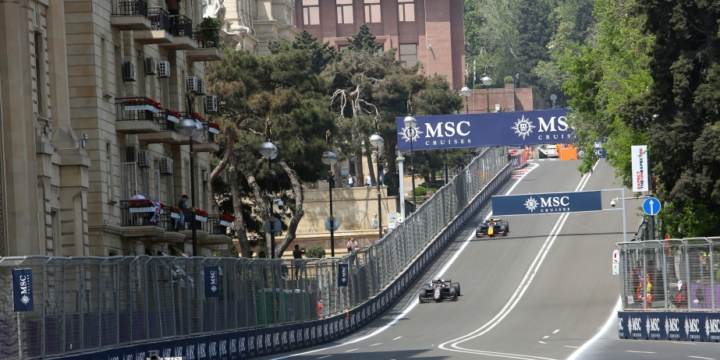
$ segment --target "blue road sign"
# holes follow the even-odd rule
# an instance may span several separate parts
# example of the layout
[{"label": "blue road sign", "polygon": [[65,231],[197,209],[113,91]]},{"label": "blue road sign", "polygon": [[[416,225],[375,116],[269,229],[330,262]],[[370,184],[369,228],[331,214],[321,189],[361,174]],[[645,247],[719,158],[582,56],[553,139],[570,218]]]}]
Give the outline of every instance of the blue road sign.
[{"label": "blue road sign", "polygon": [[644,212],[648,215],[653,216],[657,215],[661,209],[661,204],[658,199],[654,198],[655,197],[651,197],[646,199],[643,203],[643,208]]}]

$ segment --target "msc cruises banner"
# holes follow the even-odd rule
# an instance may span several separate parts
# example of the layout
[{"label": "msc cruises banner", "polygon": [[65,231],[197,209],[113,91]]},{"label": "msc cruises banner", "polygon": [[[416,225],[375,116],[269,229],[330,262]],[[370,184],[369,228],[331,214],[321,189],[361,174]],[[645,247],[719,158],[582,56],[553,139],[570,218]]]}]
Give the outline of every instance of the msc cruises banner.
[{"label": "msc cruises banner", "polygon": [[553,193],[502,196],[492,196],[492,212],[494,216],[556,213],[594,211],[602,210],[601,191],[587,191],[583,192]]},{"label": "msc cruises banner", "polygon": [[[469,148],[485,146],[529,145],[542,144],[571,143],[575,141],[574,132],[567,122],[567,114],[571,111],[566,109],[553,110],[527,111],[493,113],[422,116],[416,117],[417,123],[414,136],[413,150],[427,150],[457,148]],[[411,129],[406,130],[403,117],[397,117],[398,151],[410,151]]]}]

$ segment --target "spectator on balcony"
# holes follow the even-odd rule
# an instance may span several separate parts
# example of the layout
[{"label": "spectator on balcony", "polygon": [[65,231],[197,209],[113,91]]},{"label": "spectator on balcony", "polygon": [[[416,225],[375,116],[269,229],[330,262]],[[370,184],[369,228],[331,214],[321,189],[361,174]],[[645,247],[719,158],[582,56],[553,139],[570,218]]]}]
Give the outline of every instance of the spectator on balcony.
[{"label": "spectator on balcony", "polygon": [[349,174],[347,175],[348,179],[348,187],[350,188],[354,187],[354,180],[351,174]]},{"label": "spectator on balcony", "polygon": [[142,195],[138,192],[140,191],[135,191],[135,193],[131,198],[131,200],[145,200],[146,198]]},{"label": "spectator on balcony", "polygon": [[180,4],[181,0],[166,0],[166,3],[169,14],[170,15],[169,22],[170,33],[173,35],[177,35],[178,25],[178,18],[180,14]]},{"label": "spectator on balcony", "polygon": [[178,204],[178,208],[180,209],[180,217],[181,218],[177,219],[176,225],[176,229],[184,229],[185,215],[187,211],[187,206],[186,201],[188,200],[188,196],[184,194]]}]

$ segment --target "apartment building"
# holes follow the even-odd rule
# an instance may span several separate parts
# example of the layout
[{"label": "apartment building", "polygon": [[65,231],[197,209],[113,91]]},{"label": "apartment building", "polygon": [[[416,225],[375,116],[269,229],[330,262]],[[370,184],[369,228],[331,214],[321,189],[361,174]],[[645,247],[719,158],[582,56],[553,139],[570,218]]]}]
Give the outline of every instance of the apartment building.
[{"label": "apartment building", "polygon": [[397,59],[407,66],[413,65],[418,61],[422,62],[426,75],[441,74],[446,75],[453,89],[459,90],[464,84],[464,72],[465,60],[463,22],[463,0],[297,0],[295,7],[295,22],[300,30],[306,30],[323,42],[328,42],[340,52],[350,44],[347,38],[356,33],[362,24],[367,24],[370,30],[376,37],[376,43],[382,44],[382,51],[397,48]]},{"label": "apartment building", "polygon": [[[202,215],[196,223],[199,254],[206,255],[225,246],[230,239],[225,232],[227,221],[210,212],[208,174],[211,170],[211,154],[220,148],[213,140],[218,131],[210,119],[217,106],[216,97],[205,93],[204,83],[206,63],[223,59],[217,37],[197,29],[203,17],[203,2],[196,0],[74,0],[58,1],[38,0],[0,1],[0,180],[0,256],[35,255],[73,256],[86,255],[103,256],[149,254],[191,254],[191,234],[189,220],[180,224],[175,208],[184,194],[191,196],[191,172],[194,176],[196,206]],[[179,125],[184,118],[194,118],[197,131],[192,139],[179,133]],[[153,202],[138,201],[138,194]]]}]

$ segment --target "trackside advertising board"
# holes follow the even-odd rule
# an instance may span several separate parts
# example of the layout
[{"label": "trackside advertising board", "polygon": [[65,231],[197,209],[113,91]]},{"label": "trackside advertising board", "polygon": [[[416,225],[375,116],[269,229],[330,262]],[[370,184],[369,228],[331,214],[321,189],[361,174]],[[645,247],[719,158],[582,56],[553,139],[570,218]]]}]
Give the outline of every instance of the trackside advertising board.
[{"label": "trackside advertising board", "polygon": [[632,184],[631,184],[633,192],[644,192],[649,191],[648,181],[649,183],[649,168],[647,152],[647,145],[640,145],[638,146],[631,146]]},{"label": "trackside advertising board", "polygon": [[602,210],[601,191],[586,191],[584,192],[552,193],[519,195],[497,196],[492,196],[492,211],[494,216],[509,215],[517,215],[538,214],[576,212],[597,211]]},{"label": "trackside advertising board", "polygon": [[619,339],[671,340],[715,342],[720,342],[720,314],[707,312],[642,312],[619,311],[617,329]]},{"label": "trackside advertising board", "polygon": [[[566,109],[550,110],[473,114],[422,116],[416,116],[417,123],[415,130],[413,146],[413,150],[428,150],[458,148],[470,148],[486,146],[500,146],[569,143],[575,142],[574,130],[567,124],[567,115],[570,111]],[[404,122],[404,117],[397,117],[398,149],[402,151],[409,151],[412,131],[406,128]]]}]

